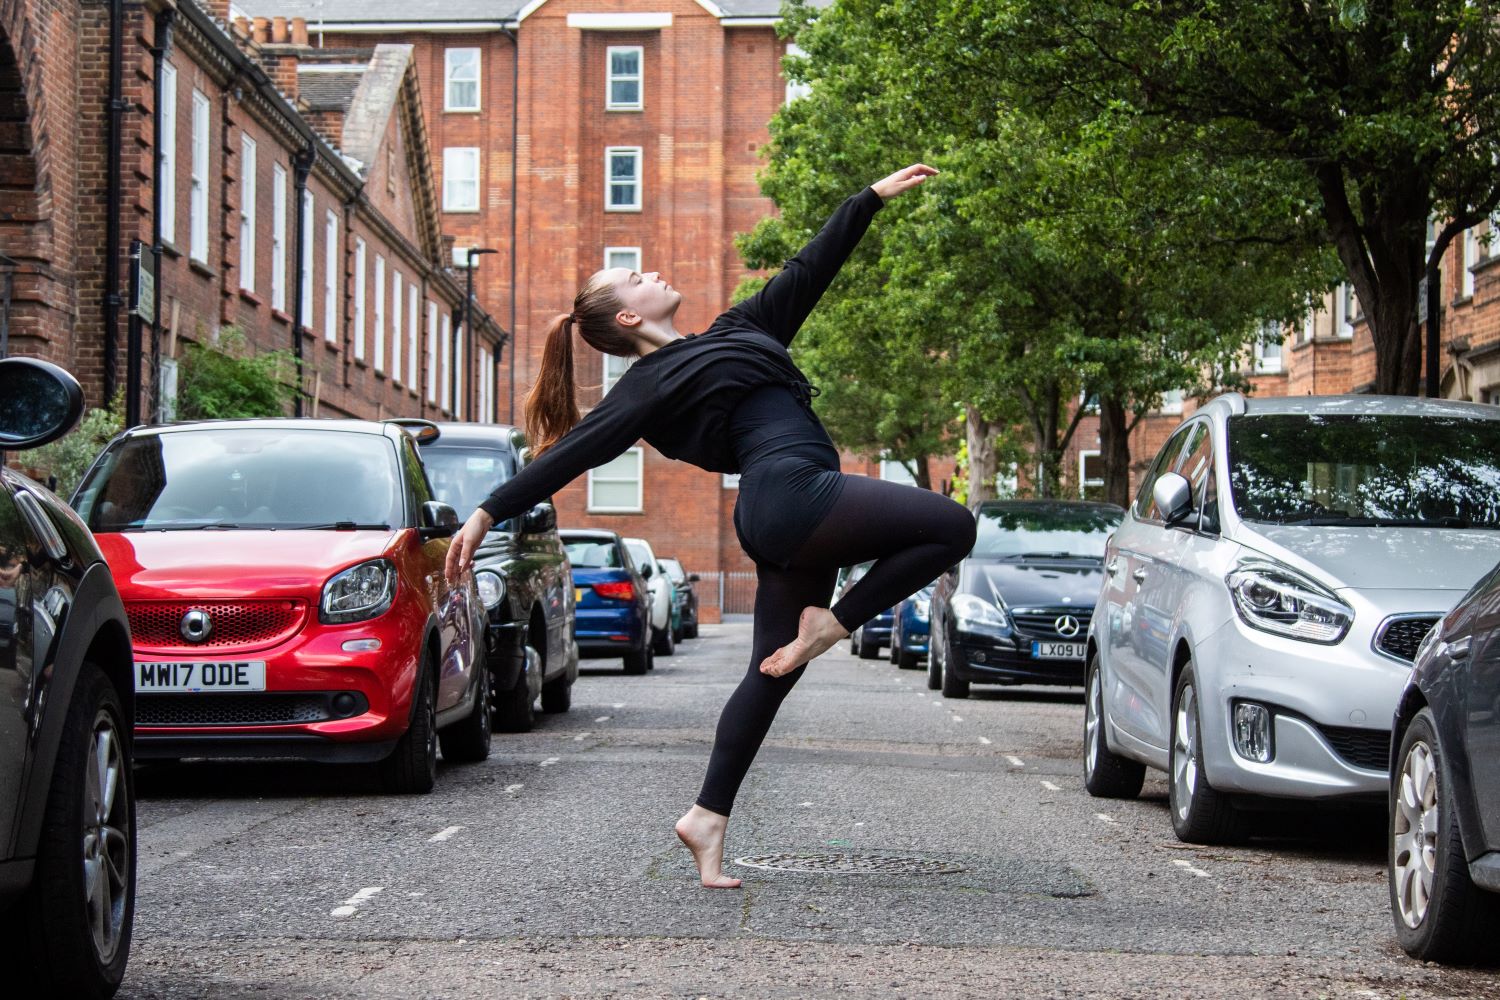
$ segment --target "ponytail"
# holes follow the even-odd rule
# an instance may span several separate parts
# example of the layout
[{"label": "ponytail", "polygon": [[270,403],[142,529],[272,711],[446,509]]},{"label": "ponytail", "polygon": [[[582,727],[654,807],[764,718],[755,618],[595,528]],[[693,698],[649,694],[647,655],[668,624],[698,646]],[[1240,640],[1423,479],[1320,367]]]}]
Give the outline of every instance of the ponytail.
[{"label": "ponytail", "polygon": [[525,429],[532,459],[538,457],[550,448],[580,420],[575,394],[572,336],[574,321],[573,313],[564,313],[556,315],[547,329],[539,373],[524,403]]}]

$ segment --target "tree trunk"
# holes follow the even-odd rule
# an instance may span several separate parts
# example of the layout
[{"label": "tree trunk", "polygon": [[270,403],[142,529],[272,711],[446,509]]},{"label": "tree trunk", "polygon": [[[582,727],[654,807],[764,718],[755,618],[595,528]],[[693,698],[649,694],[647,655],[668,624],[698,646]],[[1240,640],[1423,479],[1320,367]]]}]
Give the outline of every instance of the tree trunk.
[{"label": "tree trunk", "polygon": [[1104,476],[1104,501],[1124,507],[1128,506],[1130,501],[1129,473],[1131,460],[1129,438],[1130,427],[1129,412],[1121,400],[1105,396],[1100,399],[1099,406],[1101,453]]},{"label": "tree trunk", "polygon": [[983,418],[977,407],[971,404],[965,404],[965,429],[968,454],[968,504],[975,509],[982,500],[994,498],[994,483],[997,470],[997,460],[994,445],[994,439],[997,429],[994,423]]},{"label": "tree trunk", "polygon": [[914,460],[915,471],[914,476],[916,485],[921,488],[931,490],[932,486],[930,456],[923,454]]}]

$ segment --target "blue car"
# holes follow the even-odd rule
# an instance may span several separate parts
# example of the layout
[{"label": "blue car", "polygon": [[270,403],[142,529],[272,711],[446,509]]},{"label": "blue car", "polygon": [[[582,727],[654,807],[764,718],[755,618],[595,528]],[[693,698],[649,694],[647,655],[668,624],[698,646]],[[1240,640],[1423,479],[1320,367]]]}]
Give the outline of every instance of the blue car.
[{"label": "blue car", "polygon": [[559,536],[570,562],[575,599],[575,635],[580,657],[588,658],[622,657],[626,674],[643,674],[654,666],[650,622],[650,595],[646,583],[619,535],[613,531],[596,529],[559,530]]},{"label": "blue car", "polygon": [[904,600],[895,608],[891,637],[890,661],[901,669],[918,669],[922,660],[928,655],[929,629],[929,609],[933,588],[931,584]]}]

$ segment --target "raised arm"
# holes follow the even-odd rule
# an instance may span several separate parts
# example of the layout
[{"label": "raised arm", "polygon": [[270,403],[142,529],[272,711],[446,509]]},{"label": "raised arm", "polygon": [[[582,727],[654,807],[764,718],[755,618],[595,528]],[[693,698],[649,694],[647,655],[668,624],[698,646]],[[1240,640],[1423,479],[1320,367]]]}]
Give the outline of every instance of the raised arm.
[{"label": "raised arm", "polygon": [[784,345],[788,345],[863,236],[875,214],[890,197],[919,184],[937,170],[917,163],[891,175],[845,200],[826,222],[818,234],[791,259],[759,292],[728,310],[726,316],[736,317],[770,334]]}]

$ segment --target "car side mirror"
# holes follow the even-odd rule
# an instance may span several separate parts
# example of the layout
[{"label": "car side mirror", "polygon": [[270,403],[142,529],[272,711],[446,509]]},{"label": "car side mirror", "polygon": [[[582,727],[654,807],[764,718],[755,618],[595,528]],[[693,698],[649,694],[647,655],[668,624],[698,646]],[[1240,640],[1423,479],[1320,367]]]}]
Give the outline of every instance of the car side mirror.
[{"label": "car side mirror", "polygon": [[648,563],[641,566],[641,574],[643,578],[649,579],[653,574],[653,567]]},{"label": "car side mirror", "polygon": [[689,573],[686,579],[690,582],[698,582],[701,578],[699,574],[695,573]]},{"label": "car side mirror", "polygon": [[522,522],[522,533],[529,534],[536,534],[548,532],[556,528],[557,520],[555,507],[550,503],[544,501],[533,506],[524,516]]},{"label": "car side mirror", "polygon": [[84,403],[81,387],[73,376],[58,366],[34,358],[8,358],[0,361],[0,450],[25,450],[46,444],[68,434],[82,414]]},{"label": "car side mirror", "polygon": [[418,530],[420,536],[425,540],[450,537],[456,533],[461,526],[457,513],[451,505],[437,501],[427,501],[422,505]]},{"label": "car side mirror", "polygon": [[1171,472],[1161,474],[1153,486],[1153,502],[1168,526],[1179,523],[1192,512],[1192,494],[1190,482],[1179,474]]}]

